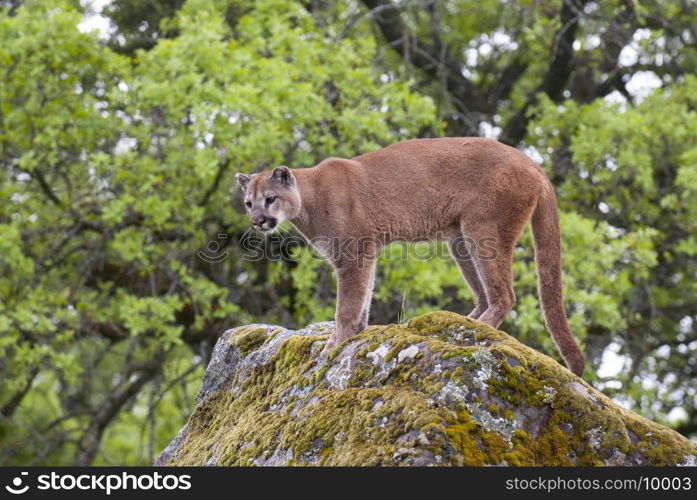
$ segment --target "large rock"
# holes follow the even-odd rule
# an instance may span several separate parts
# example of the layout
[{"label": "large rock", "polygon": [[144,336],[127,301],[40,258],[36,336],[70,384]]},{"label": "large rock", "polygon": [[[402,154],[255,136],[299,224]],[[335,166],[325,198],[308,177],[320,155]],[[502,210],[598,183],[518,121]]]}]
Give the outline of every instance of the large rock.
[{"label": "large rock", "polygon": [[251,325],[227,331],[217,343],[189,422],[158,459],[160,465],[657,465],[695,465],[697,445],[672,430],[623,409],[551,359],[484,324],[453,313],[437,312],[415,318],[405,324],[369,327],[365,332],[341,345],[326,359],[319,354],[334,324],[318,323],[297,332],[270,325]]}]

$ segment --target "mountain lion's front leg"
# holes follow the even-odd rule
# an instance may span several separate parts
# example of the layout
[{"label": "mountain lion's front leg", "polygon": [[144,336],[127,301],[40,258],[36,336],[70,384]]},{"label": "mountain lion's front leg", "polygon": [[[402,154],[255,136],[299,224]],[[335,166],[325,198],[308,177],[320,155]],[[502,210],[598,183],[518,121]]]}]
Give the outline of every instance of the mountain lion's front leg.
[{"label": "mountain lion's front leg", "polygon": [[335,321],[336,321],[336,329],[325,346],[324,352],[327,353],[345,340],[355,335],[366,327],[362,318],[372,279],[373,269],[375,265],[375,261],[368,258],[355,260],[337,267],[338,288]]},{"label": "mountain lion's front leg", "polygon": [[372,300],[372,296],[374,288],[375,280],[376,266],[374,261],[371,267],[371,274],[369,280],[368,290],[367,291],[358,329],[360,331],[364,330],[368,325],[370,308]]}]

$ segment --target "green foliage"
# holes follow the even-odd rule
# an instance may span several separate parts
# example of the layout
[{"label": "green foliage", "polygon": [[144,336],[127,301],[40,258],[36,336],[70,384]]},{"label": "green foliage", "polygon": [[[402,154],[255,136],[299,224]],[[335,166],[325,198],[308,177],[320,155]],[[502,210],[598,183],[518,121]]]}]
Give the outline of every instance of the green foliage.
[{"label": "green foliage", "polygon": [[[128,59],[76,28],[82,16],[72,5],[60,2],[27,2],[13,14],[0,16],[1,130],[0,283],[0,370],[4,382],[0,395],[4,418],[0,424],[3,463],[148,463],[186,417],[195,385],[169,387],[182,374],[194,381],[201,373],[196,368],[207,351],[224,328],[258,318],[251,303],[265,300],[257,294],[245,299],[235,282],[241,273],[255,273],[255,264],[241,260],[241,249],[230,244],[228,259],[212,265],[196,256],[214,234],[227,234],[239,240],[247,223],[238,206],[230,202],[235,171],[254,171],[278,164],[309,165],[331,154],[349,155],[415,135],[422,126],[435,125],[432,101],[414,94],[402,82],[380,83],[369,64],[376,49],[374,39],[327,40],[313,18],[297,3],[276,0],[249,4],[231,27],[225,22],[226,6],[217,2],[191,0],[168,23],[177,36],[161,39],[148,51],[137,51]],[[304,289],[304,271],[280,270]]]},{"label": "green foliage", "polygon": [[[644,352],[633,360],[632,370],[618,377],[624,389],[637,394],[643,394],[647,379],[653,379],[664,370],[687,373],[694,360],[695,345],[686,334],[695,312],[695,285],[693,277],[697,271],[695,256],[697,202],[695,178],[697,151],[697,115],[695,111],[697,80],[690,75],[664,93],[655,93],[636,106],[627,107],[600,101],[580,106],[571,102],[559,108],[546,101],[542,105],[535,142],[540,151],[557,151],[561,148],[560,137],[569,137],[573,161],[583,182],[570,175],[558,184],[561,209],[577,211],[585,217],[604,220],[604,231],[611,237],[605,249],[595,241],[583,238],[573,246],[567,245],[567,261],[584,244],[598,253],[594,256],[587,253],[576,266],[572,261],[570,269],[578,269],[589,281],[571,284],[568,296],[575,306],[579,303],[578,290],[606,290],[605,297],[595,297],[589,315],[610,309],[621,313],[621,318],[611,317],[605,323],[597,317],[591,324],[615,335],[627,351]],[[657,397],[669,408],[677,403],[690,407],[695,394],[694,387],[685,385],[685,381],[671,374]],[[639,407],[648,414],[660,416],[656,400],[640,398]],[[641,311],[637,306],[638,297],[647,296],[650,304],[649,311]],[[608,258],[594,267],[591,263],[605,253]],[[647,355],[645,350],[670,353],[666,356]],[[550,166],[551,154],[543,153]],[[564,231],[573,230],[567,223]]]}]

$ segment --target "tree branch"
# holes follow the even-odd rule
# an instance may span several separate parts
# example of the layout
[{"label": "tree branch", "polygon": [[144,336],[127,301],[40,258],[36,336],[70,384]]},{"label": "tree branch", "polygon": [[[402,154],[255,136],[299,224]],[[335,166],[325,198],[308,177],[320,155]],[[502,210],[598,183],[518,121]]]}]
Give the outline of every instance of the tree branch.
[{"label": "tree branch", "polygon": [[404,58],[409,63],[419,69],[434,81],[442,81],[444,87],[452,98],[454,106],[462,118],[463,126],[462,135],[478,135],[477,119],[474,115],[485,101],[479,97],[478,93],[473,83],[462,74],[460,63],[449,55],[443,46],[439,46],[437,39],[433,44],[427,44],[421,41],[403,25],[399,8],[387,0],[363,0],[363,4],[370,10],[373,18],[390,47]]},{"label": "tree branch", "polygon": [[46,180],[41,171],[37,169],[32,172],[36,178],[41,188],[44,193],[54,204],[58,206],[62,206],[62,202],[60,200],[56,195]]},{"label": "tree branch", "polygon": [[32,386],[34,380],[39,372],[38,368],[34,366],[29,373],[23,387],[16,392],[2,407],[0,410],[0,415],[6,418],[12,416],[20,404],[26,394],[28,393]]},{"label": "tree branch", "polygon": [[528,68],[528,63],[524,61],[518,55],[504,68],[499,79],[492,85],[490,89],[486,92],[489,105],[492,109],[496,109],[500,101],[508,98],[515,84]]},{"label": "tree branch", "polygon": [[204,194],[200,201],[198,203],[199,206],[205,206],[208,202],[210,198],[217,190],[222,179],[230,166],[231,161],[229,158],[224,162],[219,164],[217,172],[215,177],[212,183]]},{"label": "tree branch", "polygon": [[554,43],[551,53],[549,64],[540,84],[529,94],[525,103],[508,122],[503,131],[501,141],[514,145],[520,142],[525,136],[530,118],[529,111],[538,101],[540,93],[545,93],[554,101],[559,101],[573,69],[573,44],[575,40],[581,12],[583,7],[590,0],[564,0],[559,14],[561,26],[553,36]]},{"label": "tree branch", "polygon": [[[160,350],[154,358],[143,364],[141,374],[134,379],[127,378],[131,382],[122,384],[110,395],[96,412],[88,426],[83,433],[78,442],[76,455],[73,461],[72,466],[88,466],[93,462],[98,450],[104,430],[127,402],[137,395],[144,385],[155,377],[159,371],[164,357],[164,351]],[[135,371],[128,368],[123,373]]]}]

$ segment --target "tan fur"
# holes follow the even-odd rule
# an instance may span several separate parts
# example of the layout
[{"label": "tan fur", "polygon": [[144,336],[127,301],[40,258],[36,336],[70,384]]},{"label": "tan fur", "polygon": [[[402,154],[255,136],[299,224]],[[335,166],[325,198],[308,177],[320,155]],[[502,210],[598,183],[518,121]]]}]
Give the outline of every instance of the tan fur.
[{"label": "tan fur", "polygon": [[[312,168],[302,169],[279,168],[251,176],[238,174],[255,228],[270,232],[287,219],[335,266],[338,279],[336,316],[337,330],[326,346],[328,350],[364,329],[367,324],[375,273],[375,260],[381,247],[392,241],[412,241],[443,236],[449,240],[452,255],[464,278],[478,299],[470,316],[495,327],[505,319],[516,299],[512,286],[512,257],[515,245],[528,221],[532,221],[540,300],[547,325],[568,367],[579,376],[584,368],[584,356],[570,333],[563,306],[561,275],[561,246],[556,200],[553,188],[543,170],[520,151],[492,140],[477,138],[411,139],[352,159],[328,158]],[[478,252],[462,253],[454,242],[463,237],[476,242],[488,241],[496,250],[496,258],[486,258]],[[271,205],[264,200],[275,198]]]}]

